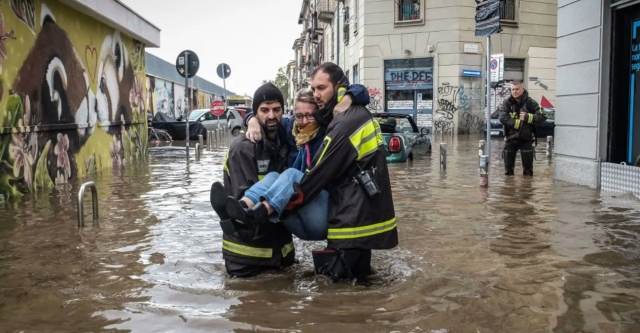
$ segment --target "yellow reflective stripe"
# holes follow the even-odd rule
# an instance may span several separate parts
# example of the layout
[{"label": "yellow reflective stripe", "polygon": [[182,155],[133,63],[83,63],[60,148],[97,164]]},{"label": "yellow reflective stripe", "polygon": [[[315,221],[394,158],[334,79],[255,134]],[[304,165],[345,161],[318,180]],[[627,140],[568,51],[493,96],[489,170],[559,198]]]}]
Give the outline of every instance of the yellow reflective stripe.
[{"label": "yellow reflective stripe", "polygon": [[231,242],[227,240],[223,240],[223,249],[224,249],[230,252],[250,257],[265,258],[272,258],[272,249],[268,248],[259,248],[251,247]]},{"label": "yellow reflective stripe", "polygon": [[[318,165],[322,160],[332,140],[331,137],[327,136],[325,136],[324,142],[323,144],[324,146],[322,151],[315,165]],[[307,173],[309,170],[310,169],[307,169]]]},{"label": "yellow reflective stripe", "polygon": [[377,129],[372,119],[363,124],[356,132],[350,136],[350,140],[352,144],[355,148],[358,153],[357,160],[361,160],[363,157],[368,155],[376,151],[380,143],[379,138],[378,131],[379,125]]},{"label": "yellow reflective stripe", "polygon": [[375,119],[373,119],[373,123],[376,133],[376,140],[377,140],[379,145],[383,145],[384,142],[382,133],[381,128],[378,121]]},{"label": "yellow reflective stripe", "polygon": [[515,119],[516,117],[516,112],[511,112],[509,113],[510,117]]},{"label": "yellow reflective stripe", "polygon": [[517,119],[515,122],[514,128],[517,129],[520,127],[520,121],[521,123],[520,119]]},{"label": "yellow reflective stripe", "polygon": [[384,233],[393,229],[397,227],[396,219],[395,217],[387,221],[365,226],[360,227],[348,228],[329,228],[328,233],[327,239],[352,239],[366,237]]},{"label": "yellow reflective stripe", "polygon": [[228,149],[226,154],[225,157],[223,164],[223,169],[228,173],[226,174],[230,176],[230,172],[228,166],[228,161],[229,153],[230,149]]},{"label": "yellow reflective stripe", "polygon": [[534,115],[533,114],[529,114],[528,117],[529,117],[528,122],[531,123],[533,122]]},{"label": "yellow reflective stripe", "polygon": [[261,180],[267,175],[258,175],[258,179]]},{"label": "yellow reflective stripe", "polygon": [[285,257],[292,251],[293,251],[294,247],[294,246],[293,242],[287,244],[282,248],[281,253],[282,251],[282,256]]}]

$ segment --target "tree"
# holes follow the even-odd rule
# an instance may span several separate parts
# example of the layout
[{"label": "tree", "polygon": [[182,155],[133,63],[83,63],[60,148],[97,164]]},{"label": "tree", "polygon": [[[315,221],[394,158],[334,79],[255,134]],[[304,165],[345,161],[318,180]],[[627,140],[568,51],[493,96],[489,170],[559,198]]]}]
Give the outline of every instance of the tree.
[{"label": "tree", "polygon": [[[290,104],[289,97],[289,89],[290,91],[289,83],[289,79],[286,74],[285,67],[280,67],[276,75],[275,80],[263,80],[262,84],[271,83],[275,85],[279,89],[283,95],[285,100],[285,104]],[[288,107],[291,108],[291,106]]]}]

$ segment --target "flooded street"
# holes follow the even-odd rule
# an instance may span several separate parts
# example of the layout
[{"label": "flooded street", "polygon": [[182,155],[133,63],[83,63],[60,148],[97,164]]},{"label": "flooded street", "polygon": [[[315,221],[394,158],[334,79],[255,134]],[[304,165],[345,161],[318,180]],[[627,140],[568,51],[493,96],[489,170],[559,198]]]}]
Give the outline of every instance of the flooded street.
[{"label": "flooded street", "polygon": [[104,171],[95,179],[98,189],[100,214],[99,227],[91,225],[90,199],[85,200],[86,228],[77,230],[76,195],[80,184],[88,179],[17,202],[0,204],[0,332],[96,332],[101,331],[164,332],[436,332],[440,333],[533,332],[640,332],[640,203],[627,195],[619,197],[603,196],[591,189],[552,181],[553,166],[544,155],[544,142],[540,143],[533,178],[523,178],[519,156],[515,177],[505,179],[499,158],[502,140],[493,140],[490,189],[478,188],[477,137],[447,138],[447,171],[440,174],[438,143],[431,156],[421,155],[412,162],[389,166],[401,244],[395,250],[373,252],[375,274],[367,285],[333,284],[314,276],[310,250],[323,247],[325,242],[296,242],[299,263],[283,271],[243,280],[226,278],[221,251],[222,233],[209,203],[209,188],[214,181],[221,181],[224,151],[205,152],[201,161],[186,163],[183,147],[151,147],[148,165],[128,166],[121,172]]}]

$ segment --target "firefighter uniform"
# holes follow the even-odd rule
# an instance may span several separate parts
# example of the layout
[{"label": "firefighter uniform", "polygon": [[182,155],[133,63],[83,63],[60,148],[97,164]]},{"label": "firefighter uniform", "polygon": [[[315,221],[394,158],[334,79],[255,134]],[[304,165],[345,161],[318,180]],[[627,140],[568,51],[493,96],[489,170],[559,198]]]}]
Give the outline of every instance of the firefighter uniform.
[{"label": "firefighter uniform", "polygon": [[[535,126],[543,123],[547,120],[544,112],[536,101],[529,97],[526,89],[522,95],[519,102],[512,96],[505,100],[500,108],[500,121],[504,127],[504,132],[505,146],[503,151],[503,155],[505,166],[505,175],[513,175],[517,151],[520,150],[521,154],[524,175],[533,176],[533,170],[535,131]],[[527,112],[523,122],[520,120],[520,112]]]},{"label": "firefighter uniform", "polygon": [[[265,270],[293,264],[295,257],[295,252],[292,235],[282,223],[265,223],[256,230],[256,234],[252,241],[242,240],[236,232],[223,234],[223,257],[228,273],[235,276],[249,276],[257,274]],[[224,187],[227,195],[239,199],[243,196],[244,192],[270,172],[283,172],[287,162],[288,149],[284,132],[279,128],[277,140],[269,140],[263,132],[265,140],[254,144],[244,136],[239,137],[231,144],[224,162]]]},{"label": "firefighter uniform", "polygon": [[[398,236],[390,182],[383,144],[382,132],[377,121],[373,120],[369,112],[364,106],[352,105],[348,110],[336,116],[328,127],[323,143],[300,183],[300,190],[303,205],[325,189],[329,192],[329,226],[327,239],[329,248],[338,249],[352,249],[369,250],[382,249],[390,249],[398,245]],[[370,170],[381,193],[370,197],[362,186],[354,179],[361,170]]]}]

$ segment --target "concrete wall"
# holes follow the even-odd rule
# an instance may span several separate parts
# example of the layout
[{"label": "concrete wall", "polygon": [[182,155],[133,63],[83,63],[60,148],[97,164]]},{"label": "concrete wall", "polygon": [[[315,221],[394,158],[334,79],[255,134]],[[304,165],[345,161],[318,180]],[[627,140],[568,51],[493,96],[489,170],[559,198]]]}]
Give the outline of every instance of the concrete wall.
[{"label": "concrete wall", "polygon": [[597,186],[599,170],[598,160],[602,155],[606,131],[601,132],[602,127],[606,127],[606,114],[600,111],[606,109],[607,84],[602,84],[608,77],[608,73],[601,71],[609,61],[603,58],[603,54],[609,54],[602,51],[603,37],[607,35],[608,28],[603,27],[603,17],[606,4],[601,0],[559,0],[558,5],[558,33],[555,146],[556,159],[555,166],[555,178],[593,187]]},{"label": "concrete wall", "polygon": [[143,44],[57,1],[49,0],[25,0],[19,8],[6,5],[0,7],[4,32],[10,35],[2,41],[6,52],[2,54],[0,76],[0,200],[19,197],[24,193],[65,183],[71,179],[85,177],[105,168],[119,169],[122,164],[137,158],[144,158],[147,153],[147,129],[143,93],[145,89],[145,52]]}]

